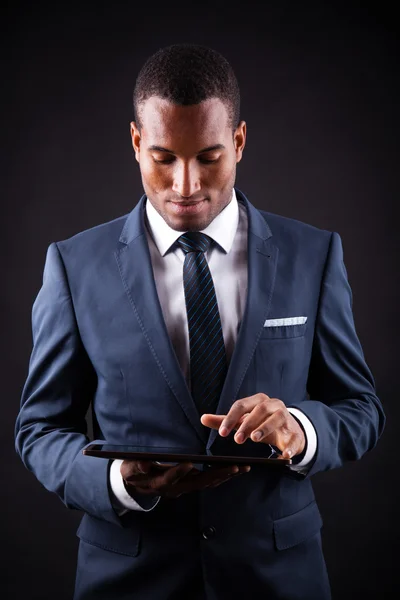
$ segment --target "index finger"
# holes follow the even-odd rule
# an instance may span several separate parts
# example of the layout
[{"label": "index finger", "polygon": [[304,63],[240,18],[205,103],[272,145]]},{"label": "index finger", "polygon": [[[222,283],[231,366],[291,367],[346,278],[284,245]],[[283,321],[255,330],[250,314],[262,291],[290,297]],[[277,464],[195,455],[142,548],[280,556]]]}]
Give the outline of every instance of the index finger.
[{"label": "index finger", "polygon": [[245,419],[257,403],[253,395],[253,397],[244,398],[236,401],[232,406],[222,422],[219,429],[219,434],[224,437],[228,435],[234,429],[241,425],[241,424]]}]

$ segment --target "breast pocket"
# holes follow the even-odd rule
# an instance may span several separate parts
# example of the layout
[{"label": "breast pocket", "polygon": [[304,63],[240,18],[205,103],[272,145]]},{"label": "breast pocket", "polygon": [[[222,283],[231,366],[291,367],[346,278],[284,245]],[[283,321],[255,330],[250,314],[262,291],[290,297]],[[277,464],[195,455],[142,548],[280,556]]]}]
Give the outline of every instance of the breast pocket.
[{"label": "breast pocket", "polygon": [[298,389],[302,394],[304,385],[303,379],[306,380],[306,372],[304,368],[306,353],[306,340],[307,322],[303,324],[264,326],[255,353],[256,380],[257,392],[262,392],[272,397],[277,397],[285,401],[293,401],[293,389]]},{"label": "breast pocket", "polygon": [[284,325],[264,326],[260,338],[261,340],[265,339],[270,340],[277,339],[286,339],[300,337],[304,336],[306,332],[307,326],[307,322],[302,324]]}]

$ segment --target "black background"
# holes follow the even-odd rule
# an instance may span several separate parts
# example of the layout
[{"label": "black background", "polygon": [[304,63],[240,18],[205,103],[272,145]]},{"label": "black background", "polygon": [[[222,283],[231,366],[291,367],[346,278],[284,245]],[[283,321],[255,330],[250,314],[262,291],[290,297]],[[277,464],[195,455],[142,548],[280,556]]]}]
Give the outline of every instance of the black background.
[{"label": "black background", "polygon": [[399,576],[394,567],[399,509],[395,482],[398,478],[396,430],[399,401],[396,384],[398,320],[398,222],[395,217],[399,189],[397,140],[399,133],[397,77],[398,27],[394,11],[387,3],[275,2],[214,2],[104,3],[73,5],[13,2],[2,20],[2,85],[3,183],[0,249],[2,279],[1,392],[1,502],[3,555],[0,597],[13,599],[66,600],[72,598],[77,546],[75,533],[81,514],[67,510],[57,498],[45,490],[23,466],[14,450],[13,430],[31,351],[31,306],[40,287],[47,245],[130,211],[143,193],[139,169],[130,144],[131,99],[135,78],[147,57],[163,46],[184,41],[210,45],[223,54],[234,67],[242,92],[241,118],[248,123],[247,143],[235,182],[255,206],[340,233],[351,287],[356,328],[389,421],[377,447],[360,461],[312,478],[324,521],[323,542],[335,600],[396,597]]}]

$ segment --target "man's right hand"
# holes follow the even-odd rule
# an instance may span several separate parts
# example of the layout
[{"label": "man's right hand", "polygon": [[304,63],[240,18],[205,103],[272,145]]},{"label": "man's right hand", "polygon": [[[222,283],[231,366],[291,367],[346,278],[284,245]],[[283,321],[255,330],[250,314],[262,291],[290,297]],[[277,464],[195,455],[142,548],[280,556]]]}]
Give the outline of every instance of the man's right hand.
[{"label": "man's right hand", "polygon": [[126,490],[134,497],[135,493],[143,494],[151,496],[161,496],[169,498],[176,498],[183,494],[217,486],[240,474],[250,471],[251,466],[241,466],[213,467],[203,471],[199,471],[190,463],[182,463],[175,466],[162,465],[147,461],[134,461],[124,460],[120,469]]}]

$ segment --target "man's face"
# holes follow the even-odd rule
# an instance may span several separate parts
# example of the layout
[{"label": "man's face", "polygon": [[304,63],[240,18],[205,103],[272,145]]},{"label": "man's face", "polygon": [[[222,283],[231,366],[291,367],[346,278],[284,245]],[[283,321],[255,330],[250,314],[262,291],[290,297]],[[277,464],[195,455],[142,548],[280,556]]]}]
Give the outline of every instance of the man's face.
[{"label": "man's face", "polygon": [[139,163],[144,191],[150,202],[171,228],[178,231],[196,231],[205,229],[230,201],[236,176],[236,165],[241,159],[246,137],[246,123],[241,121],[234,134],[229,126],[227,110],[223,102],[216,98],[208,99],[196,105],[181,106],[153,95],[141,105],[142,129],[140,133],[133,121],[131,125],[131,136],[136,159]]}]

